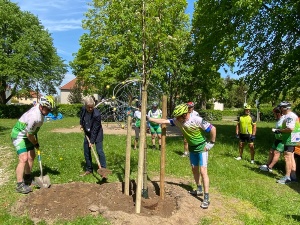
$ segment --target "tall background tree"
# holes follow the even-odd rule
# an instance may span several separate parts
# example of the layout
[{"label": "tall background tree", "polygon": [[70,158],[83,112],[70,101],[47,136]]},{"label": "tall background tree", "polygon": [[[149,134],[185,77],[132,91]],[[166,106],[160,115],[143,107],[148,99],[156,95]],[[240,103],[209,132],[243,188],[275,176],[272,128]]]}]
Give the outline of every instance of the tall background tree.
[{"label": "tall background tree", "polygon": [[[77,78],[83,81],[85,86],[91,87],[90,91],[94,91],[93,86],[102,91],[107,84],[111,84],[133,78],[142,78],[143,70],[143,62],[146,67],[146,78],[166,93],[170,90],[170,87],[178,87],[171,82],[177,82],[183,77],[184,69],[181,58],[185,50],[185,46],[189,39],[188,17],[184,12],[187,5],[185,0],[174,1],[170,0],[162,1],[157,0],[153,1],[145,1],[145,22],[143,25],[142,10],[143,0],[123,0],[125,1],[94,0],[83,22],[83,28],[89,31],[81,37],[80,42],[81,47],[75,55],[74,60],[70,63]],[[172,98],[176,98],[178,92],[173,89]],[[142,57],[143,51],[143,42],[145,45],[144,58]]]},{"label": "tall background tree", "polygon": [[[60,85],[68,68],[57,54],[56,50],[53,45],[53,41],[48,31],[44,29],[37,17],[28,12],[22,12],[17,5],[7,0],[0,0],[0,85],[0,104],[6,104],[20,89],[35,90],[43,91],[48,94],[56,94],[56,87]],[[12,86],[12,91],[11,95],[6,97],[5,91],[8,86]]]},{"label": "tall background tree", "polygon": [[239,63],[239,74],[245,74],[246,80],[251,90],[255,90],[261,99],[277,100],[278,98],[283,99],[295,100],[298,99],[300,79],[300,63],[299,59],[300,55],[300,1],[294,0],[278,1],[280,0],[273,0],[269,1],[256,1],[247,4],[252,6],[252,13],[248,20],[239,27],[244,32],[238,36],[244,50],[244,54]]}]

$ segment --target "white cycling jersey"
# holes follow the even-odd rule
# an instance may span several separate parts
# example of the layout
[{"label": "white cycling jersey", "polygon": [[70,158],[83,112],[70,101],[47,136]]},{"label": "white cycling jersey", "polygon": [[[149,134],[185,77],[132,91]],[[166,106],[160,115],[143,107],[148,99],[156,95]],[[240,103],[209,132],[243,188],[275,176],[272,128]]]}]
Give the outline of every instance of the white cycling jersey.
[{"label": "white cycling jersey", "polygon": [[196,116],[200,117],[198,116],[200,116],[198,112],[194,110],[190,113],[191,117]]},{"label": "white cycling jersey", "polygon": [[39,104],[36,105],[22,115],[15,125],[12,130],[11,137],[11,138],[16,139],[22,139],[27,138],[27,133],[36,135],[42,125],[44,121],[44,117],[41,112],[39,108]]}]

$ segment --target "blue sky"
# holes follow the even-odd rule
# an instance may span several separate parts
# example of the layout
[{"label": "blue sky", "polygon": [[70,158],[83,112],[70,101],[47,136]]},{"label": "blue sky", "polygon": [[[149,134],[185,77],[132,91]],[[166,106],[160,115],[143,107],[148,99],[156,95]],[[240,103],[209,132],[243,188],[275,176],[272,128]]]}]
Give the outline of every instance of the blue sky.
[{"label": "blue sky", "polygon": [[[82,21],[84,18],[84,13],[87,12],[88,7],[87,3],[92,0],[11,0],[12,2],[17,3],[20,7],[22,11],[28,11],[37,16],[45,28],[48,29],[52,36],[54,44],[60,57],[65,60],[66,64],[73,60],[72,54],[77,52],[79,48],[79,38],[84,32],[81,26]],[[188,0],[188,6],[186,12],[192,16],[193,11],[194,1],[192,0]],[[74,78],[70,70],[66,75],[61,86],[62,86]]]}]

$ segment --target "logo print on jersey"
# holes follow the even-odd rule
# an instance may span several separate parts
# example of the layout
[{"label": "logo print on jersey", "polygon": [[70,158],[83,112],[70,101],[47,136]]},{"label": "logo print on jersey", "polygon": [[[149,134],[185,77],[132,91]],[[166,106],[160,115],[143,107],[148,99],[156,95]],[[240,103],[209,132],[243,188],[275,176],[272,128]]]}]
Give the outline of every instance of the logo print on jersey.
[{"label": "logo print on jersey", "polygon": [[29,128],[30,131],[32,131],[36,125],[37,124],[36,121],[35,121],[32,126],[32,127]]},{"label": "logo print on jersey", "polygon": [[204,125],[208,123],[207,121],[203,120],[202,121],[203,126]]}]

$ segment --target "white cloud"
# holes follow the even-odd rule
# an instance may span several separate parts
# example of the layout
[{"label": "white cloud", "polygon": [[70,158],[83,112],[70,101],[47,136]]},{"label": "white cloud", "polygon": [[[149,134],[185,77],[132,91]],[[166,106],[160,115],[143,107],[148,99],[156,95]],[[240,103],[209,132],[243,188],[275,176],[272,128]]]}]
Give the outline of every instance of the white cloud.
[{"label": "white cloud", "polygon": [[50,32],[61,31],[74,30],[78,29],[82,29],[81,24],[82,24],[82,20],[80,19],[64,19],[60,20],[43,20],[41,21],[44,27],[50,31]]},{"label": "white cloud", "polygon": [[11,0],[18,4],[23,11],[28,11],[37,16],[45,28],[51,32],[55,32],[73,30],[82,29],[81,24],[88,7],[87,4],[88,0],[42,0],[44,1],[38,0]]}]

